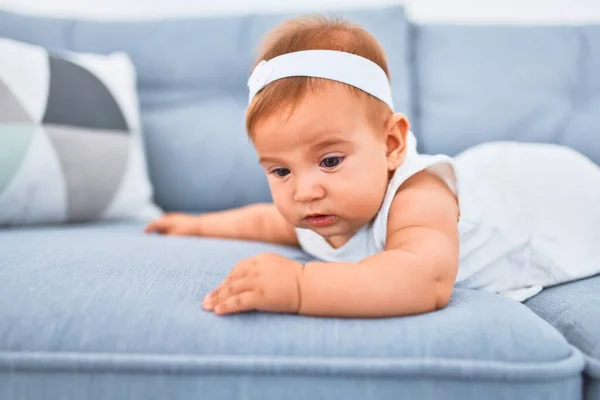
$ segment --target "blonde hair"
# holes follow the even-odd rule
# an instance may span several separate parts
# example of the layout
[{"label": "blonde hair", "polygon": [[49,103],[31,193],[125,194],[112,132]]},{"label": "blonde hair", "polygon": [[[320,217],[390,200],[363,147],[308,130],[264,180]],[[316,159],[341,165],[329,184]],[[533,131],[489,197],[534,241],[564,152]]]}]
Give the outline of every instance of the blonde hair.
[{"label": "blonde hair", "polygon": [[[255,66],[262,60],[269,60],[275,57],[288,53],[306,50],[337,50],[359,55],[372,61],[381,67],[389,79],[390,75],[384,50],[374,37],[360,26],[341,20],[318,15],[289,20],[281,24],[268,33],[259,47],[259,54],[256,61]],[[385,116],[393,113],[391,109],[382,101],[353,86],[320,78],[308,77],[289,77],[274,81],[261,90],[254,98],[246,112],[246,129],[250,138],[257,122],[280,107],[289,106],[293,109],[309,91],[324,87],[327,84],[342,84],[349,88],[352,93],[362,98],[366,103],[366,108],[369,119],[382,129]]]}]

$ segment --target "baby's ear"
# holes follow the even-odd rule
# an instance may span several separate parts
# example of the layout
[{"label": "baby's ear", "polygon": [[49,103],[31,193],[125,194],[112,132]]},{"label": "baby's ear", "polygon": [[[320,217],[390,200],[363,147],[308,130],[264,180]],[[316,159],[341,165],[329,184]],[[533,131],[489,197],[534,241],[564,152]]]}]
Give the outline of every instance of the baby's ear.
[{"label": "baby's ear", "polygon": [[386,139],[386,149],[388,171],[394,171],[403,163],[407,146],[407,139],[410,128],[410,124],[407,118],[403,114],[395,113],[390,117],[386,126],[387,130]]}]

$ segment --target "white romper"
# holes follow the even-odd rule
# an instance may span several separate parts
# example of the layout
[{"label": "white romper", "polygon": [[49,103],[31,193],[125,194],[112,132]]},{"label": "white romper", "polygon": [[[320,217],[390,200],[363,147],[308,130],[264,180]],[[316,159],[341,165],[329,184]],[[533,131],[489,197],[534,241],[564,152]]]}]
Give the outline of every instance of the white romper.
[{"label": "white romper", "polygon": [[418,154],[415,135],[410,131],[407,141],[408,150],[404,162],[391,179],[381,208],[373,221],[359,230],[342,247],[335,248],[313,230],[297,228],[296,232],[302,249],[317,259],[330,262],[357,262],[381,251],[385,248],[388,213],[397,190],[408,178],[426,169],[444,181],[457,196],[459,205],[460,260],[456,286],[494,292],[517,301],[523,301],[535,295],[545,287],[600,273],[600,168],[582,155],[568,148],[556,145],[507,142],[489,143],[474,147],[453,158],[445,155],[432,155]]}]

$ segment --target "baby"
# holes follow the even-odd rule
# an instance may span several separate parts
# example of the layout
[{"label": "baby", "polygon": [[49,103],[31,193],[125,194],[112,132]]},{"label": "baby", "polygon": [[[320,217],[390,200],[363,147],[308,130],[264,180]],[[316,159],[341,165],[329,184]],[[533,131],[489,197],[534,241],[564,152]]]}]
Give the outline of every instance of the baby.
[{"label": "baby", "polygon": [[[535,265],[532,247],[551,259],[556,237],[551,237],[546,248],[543,240],[533,243],[531,225],[543,218],[529,215],[527,227],[517,218],[521,204],[511,208],[497,190],[511,190],[501,183],[518,178],[529,179],[525,164],[514,161],[532,159],[527,153],[504,163],[491,164],[490,160],[506,159],[506,155],[538,150],[507,143],[479,147],[456,158],[418,154],[408,118],[394,111],[385,54],[378,42],[365,30],[350,23],[322,18],[307,18],[284,22],[265,38],[254,70],[249,80],[250,100],[246,115],[246,128],[266,174],[274,203],[250,205],[242,208],[200,215],[168,214],[149,224],[145,232],[249,240],[298,246],[319,261],[303,264],[276,254],[263,254],[238,262],[224,282],[204,298],[203,307],[220,315],[254,310],[340,317],[389,317],[430,312],[447,306],[455,285],[487,290],[522,301],[540,291],[543,286],[574,278],[567,273],[546,278],[542,267]],[[549,145],[537,145],[554,155],[547,166],[552,169],[557,157],[568,157],[600,181],[598,169],[574,151]],[[600,267],[598,263],[578,275],[590,275]],[[522,189],[525,198],[540,188]],[[581,218],[566,216],[576,226]],[[491,182],[500,170],[504,178]],[[600,259],[589,256],[586,266]],[[476,184],[472,182],[490,182],[496,186]],[[493,213],[506,205],[504,214]]]}]

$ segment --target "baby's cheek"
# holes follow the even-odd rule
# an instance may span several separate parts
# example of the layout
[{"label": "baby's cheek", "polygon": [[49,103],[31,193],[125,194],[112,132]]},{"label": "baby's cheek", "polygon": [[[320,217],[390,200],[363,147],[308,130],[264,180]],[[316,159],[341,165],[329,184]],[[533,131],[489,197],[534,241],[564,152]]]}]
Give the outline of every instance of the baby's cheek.
[{"label": "baby's cheek", "polygon": [[385,176],[376,178],[372,175],[368,178],[359,183],[355,183],[353,187],[354,192],[353,196],[355,200],[355,206],[358,207],[362,215],[366,215],[375,214],[378,210],[384,198],[387,187],[387,177]]},{"label": "baby's cheek", "polygon": [[291,223],[295,223],[296,213],[295,215],[294,204],[291,197],[285,190],[281,190],[275,187],[271,187],[271,194],[275,205],[278,210],[284,217],[287,221]]}]

